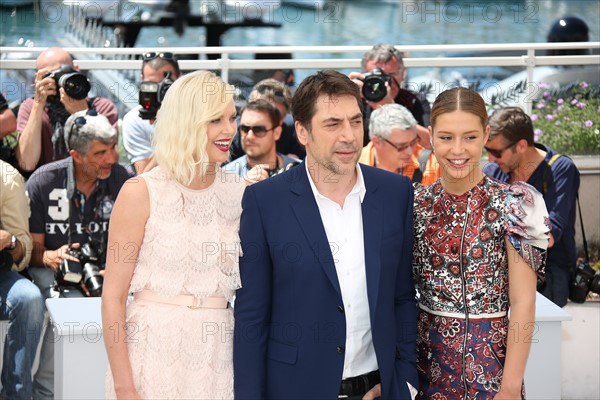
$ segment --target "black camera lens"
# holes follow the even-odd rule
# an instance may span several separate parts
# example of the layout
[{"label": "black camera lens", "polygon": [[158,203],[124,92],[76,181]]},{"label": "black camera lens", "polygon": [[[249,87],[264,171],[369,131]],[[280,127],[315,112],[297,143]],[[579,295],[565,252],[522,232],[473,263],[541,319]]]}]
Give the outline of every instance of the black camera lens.
[{"label": "black camera lens", "polygon": [[374,102],[378,102],[384,99],[387,95],[387,91],[386,82],[390,82],[390,76],[382,71],[378,68],[375,68],[369,73],[364,74],[363,84],[362,91],[363,96],[366,100]]},{"label": "black camera lens", "polygon": [[[77,71],[71,66],[67,64],[62,64],[60,68],[44,75],[44,77],[50,77],[54,79],[58,88],[62,87],[68,96],[76,100],[82,100],[86,98],[91,88],[91,86],[88,80],[84,75]],[[47,97],[48,102],[52,103],[56,103],[60,101],[60,97],[59,94]]]},{"label": "black camera lens", "polygon": [[96,265],[89,263],[85,263],[82,269],[83,274],[83,281],[91,296],[94,297],[100,297],[102,294],[103,278],[100,274],[100,268]]},{"label": "black camera lens", "polygon": [[75,73],[66,74],[61,76],[57,84],[64,89],[66,94],[70,97],[76,100],[82,100],[86,98],[91,88],[91,85],[86,77],[79,73],[75,72]]}]

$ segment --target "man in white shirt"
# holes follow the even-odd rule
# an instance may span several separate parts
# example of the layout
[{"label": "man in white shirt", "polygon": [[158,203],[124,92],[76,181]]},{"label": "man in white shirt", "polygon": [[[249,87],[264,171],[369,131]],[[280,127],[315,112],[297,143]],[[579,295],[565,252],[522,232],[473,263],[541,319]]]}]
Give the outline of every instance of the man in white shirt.
[{"label": "man in white shirt", "polygon": [[[123,144],[129,159],[138,174],[142,173],[148,167],[152,166],[152,147],[153,125],[151,120],[141,118],[140,113],[141,106],[137,106],[127,113],[123,119],[122,133],[123,137]],[[165,76],[168,72],[172,81],[176,80],[181,74],[177,59],[173,54],[168,52],[160,53],[151,52],[143,55],[143,61],[141,75],[141,80],[159,83],[165,79]]]},{"label": "man in white shirt", "polygon": [[412,250],[413,191],[408,178],[357,163],[362,148],[363,134],[362,103],[358,87],[346,76],[334,71],[323,71],[307,78],[299,87],[293,99],[293,112],[298,138],[306,148],[307,157],[301,165],[275,177],[248,187],[244,196],[240,235],[244,255],[240,260],[241,288],[237,293],[235,309],[236,327],[234,345],[234,385],[236,398],[284,399],[292,398],[408,399],[413,397],[412,387],[417,387],[416,356],[416,300],[411,268]]}]

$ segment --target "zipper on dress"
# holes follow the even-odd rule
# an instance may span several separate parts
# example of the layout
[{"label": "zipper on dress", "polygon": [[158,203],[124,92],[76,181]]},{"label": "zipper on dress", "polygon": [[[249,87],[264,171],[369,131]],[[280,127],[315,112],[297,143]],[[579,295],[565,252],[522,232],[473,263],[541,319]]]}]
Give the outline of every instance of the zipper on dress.
[{"label": "zipper on dress", "polygon": [[469,322],[469,314],[466,296],[466,286],[464,266],[463,261],[464,241],[470,210],[470,195],[467,199],[467,205],[460,243],[459,257],[459,262],[461,274],[461,278],[462,294],[464,306],[465,320],[465,329],[463,342],[462,367],[462,380],[465,391],[463,399],[467,400],[468,396],[468,387],[466,375],[466,353]]}]

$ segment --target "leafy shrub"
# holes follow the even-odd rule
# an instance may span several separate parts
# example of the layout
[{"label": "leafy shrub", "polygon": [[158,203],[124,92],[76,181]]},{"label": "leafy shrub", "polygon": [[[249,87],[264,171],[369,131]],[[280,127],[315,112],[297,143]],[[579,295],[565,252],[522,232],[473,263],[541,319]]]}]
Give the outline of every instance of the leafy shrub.
[{"label": "leafy shrub", "polygon": [[535,140],[547,145],[560,153],[571,155],[575,154],[582,155],[590,154],[595,155],[600,154],[600,85],[592,86],[583,81],[554,89],[547,88],[544,84],[540,84],[540,88],[543,92],[542,97],[533,102],[533,111],[531,116],[534,126]]}]

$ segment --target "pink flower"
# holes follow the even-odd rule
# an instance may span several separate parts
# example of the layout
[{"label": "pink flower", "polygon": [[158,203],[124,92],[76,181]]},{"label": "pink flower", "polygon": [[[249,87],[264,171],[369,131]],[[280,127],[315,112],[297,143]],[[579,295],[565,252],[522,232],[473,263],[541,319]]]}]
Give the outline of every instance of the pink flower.
[{"label": "pink flower", "polygon": [[588,88],[589,84],[588,86],[587,82],[583,81],[580,83],[580,87],[584,89]]},{"label": "pink flower", "polygon": [[539,128],[534,130],[534,141],[538,142],[539,137],[543,135],[543,131]]},{"label": "pink flower", "polygon": [[548,113],[545,117],[546,120],[552,120],[554,119],[553,115],[549,114]]},{"label": "pink flower", "polygon": [[580,108],[581,109],[585,108],[586,107],[586,103],[580,102],[579,101],[576,105],[576,107]]},{"label": "pink flower", "polygon": [[593,125],[593,121],[589,120],[588,120],[584,122],[584,125],[589,128],[590,127],[594,126]]},{"label": "pink flower", "polygon": [[560,97],[557,101],[557,105],[558,104],[560,105],[564,103],[564,100],[561,98]]},{"label": "pink flower", "polygon": [[572,100],[571,99],[571,104],[574,105],[578,103],[579,102],[576,98]]},{"label": "pink flower", "polygon": [[533,114],[532,116],[531,114],[531,119],[532,121],[536,121],[538,120],[538,116],[537,114]]}]

